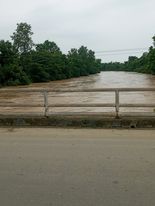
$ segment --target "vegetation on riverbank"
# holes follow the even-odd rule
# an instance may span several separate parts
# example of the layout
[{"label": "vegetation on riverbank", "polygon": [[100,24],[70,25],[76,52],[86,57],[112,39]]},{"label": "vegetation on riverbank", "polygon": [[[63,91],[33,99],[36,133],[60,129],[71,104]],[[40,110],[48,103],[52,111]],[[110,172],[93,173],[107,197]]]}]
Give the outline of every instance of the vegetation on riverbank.
[{"label": "vegetation on riverbank", "polygon": [[97,73],[101,71],[101,60],[95,58],[95,54],[92,50],[88,50],[87,47],[82,46],[78,49],[73,48],[69,51],[67,55],[63,54],[58,46],[53,42],[47,40],[43,43],[38,44],[34,44],[32,38],[33,33],[31,30],[31,25],[25,23],[17,24],[17,28],[11,37],[12,41],[13,42],[1,40],[0,43],[0,86],[28,84],[32,82],[46,82],[54,80],[66,79],[68,78],[75,77],[84,76]]},{"label": "vegetation on riverbank", "polygon": [[31,30],[31,25],[24,23],[19,23],[16,30],[11,37],[12,41],[8,41],[0,40],[0,86],[22,85],[27,84],[34,82],[46,82],[56,80],[66,79],[74,77],[86,76],[90,74],[95,74],[101,71],[131,71],[138,72],[155,74],[155,35],[153,38],[153,46],[150,47],[148,52],[145,53],[139,58],[135,56],[130,56],[127,62],[122,63],[118,62],[102,63],[100,59],[95,59],[95,52],[86,48],[88,47],[82,46],[78,49],[74,48],[69,51],[68,54],[63,54],[62,52],[55,42],[47,40],[42,43],[38,44],[34,44],[32,37],[33,33]]},{"label": "vegetation on riverbank", "polygon": [[139,58],[135,56],[130,56],[127,61],[123,63],[117,62],[103,63],[102,66],[102,71],[131,71],[135,72],[148,73],[155,74],[155,35],[153,38],[153,46],[150,47],[148,52],[143,53],[143,55]]}]

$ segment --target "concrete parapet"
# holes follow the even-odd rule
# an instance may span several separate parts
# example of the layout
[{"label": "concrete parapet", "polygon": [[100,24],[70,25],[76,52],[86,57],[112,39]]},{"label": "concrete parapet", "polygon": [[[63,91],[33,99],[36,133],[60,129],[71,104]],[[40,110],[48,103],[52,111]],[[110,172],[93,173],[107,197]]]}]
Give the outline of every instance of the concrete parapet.
[{"label": "concrete parapet", "polygon": [[95,128],[155,128],[155,117],[147,117],[126,116],[122,116],[118,119],[112,116],[92,115],[66,115],[60,114],[62,115],[52,115],[48,117],[44,117],[40,115],[10,115],[9,116],[5,115],[1,115],[0,118],[0,127],[76,127],[80,128],[84,127]]}]

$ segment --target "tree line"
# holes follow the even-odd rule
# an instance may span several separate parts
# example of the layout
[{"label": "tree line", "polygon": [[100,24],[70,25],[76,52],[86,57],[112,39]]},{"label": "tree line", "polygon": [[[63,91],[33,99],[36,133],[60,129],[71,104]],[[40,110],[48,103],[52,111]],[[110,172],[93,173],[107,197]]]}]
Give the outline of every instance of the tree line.
[{"label": "tree line", "polygon": [[126,61],[123,63],[118,62],[102,63],[102,71],[130,71],[135,72],[146,73],[155,74],[155,35],[153,38],[153,46],[150,47],[148,52],[143,53],[143,55],[139,58],[135,56],[129,56],[128,61]]},{"label": "tree line", "polygon": [[34,44],[32,37],[33,33],[31,29],[31,25],[24,23],[18,23],[15,31],[11,37],[11,41],[0,40],[0,86],[7,86],[24,85],[29,84],[35,82],[46,82],[56,80],[66,79],[74,77],[87,76],[87,75],[99,73],[101,71],[128,71],[148,73],[155,74],[155,35],[153,38],[153,46],[150,47],[148,52],[143,53],[143,55],[139,58],[135,56],[129,56],[128,61],[122,63],[118,62],[102,63],[101,60],[95,57],[95,52],[91,50],[84,46],[82,46],[78,49],[74,48],[70,50],[67,54],[63,54],[62,52],[55,42],[53,42],[46,40],[42,43],[38,44]]},{"label": "tree line", "polygon": [[63,54],[62,52],[55,42],[53,42],[46,40],[42,43],[38,44],[34,44],[32,37],[33,33],[31,29],[31,25],[24,23],[18,23],[15,31],[11,37],[11,41],[0,40],[0,86],[22,85],[29,84],[33,82],[46,82],[55,80],[68,79],[68,78],[84,76],[97,73],[101,71],[102,65],[101,60],[95,58],[95,52],[91,50],[84,46],[82,46],[78,49],[74,48],[69,51],[68,54]]}]

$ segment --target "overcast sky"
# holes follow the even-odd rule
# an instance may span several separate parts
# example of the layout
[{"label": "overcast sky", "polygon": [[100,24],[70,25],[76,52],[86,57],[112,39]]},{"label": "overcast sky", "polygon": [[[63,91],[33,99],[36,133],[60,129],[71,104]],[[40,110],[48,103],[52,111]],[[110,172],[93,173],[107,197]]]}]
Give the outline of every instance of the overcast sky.
[{"label": "overcast sky", "polygon": [[[8,40],[16,28],[16,23],[25,22],[31,24],[33,33],[34,31],[33,39],[35,43],[42,42],[47,39],[51,41],[55,41],[61,49],[65,53],[72,48],[79,48],[82,44],[95,51],[105,51],[122,49],[145,48],[151,46],[152,42],[152,37],[155,33],[155,0],[0,0],[0,39]],[[109,55],[105,54],[100,56],[103,61],[125,61],[129,55],[141,55],[138,53],[130,52],[130,54],[123,54],[119,51],[119,55]]]}]

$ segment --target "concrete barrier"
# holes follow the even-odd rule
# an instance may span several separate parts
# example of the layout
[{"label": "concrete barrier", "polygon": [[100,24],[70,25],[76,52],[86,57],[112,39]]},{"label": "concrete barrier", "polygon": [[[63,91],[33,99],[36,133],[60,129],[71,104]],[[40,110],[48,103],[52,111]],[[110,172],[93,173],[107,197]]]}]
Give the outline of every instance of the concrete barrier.
[{"label": "concrete barrier", "polygon": [[49,117],[37,116],[25,116],[21,115],[3,116],[1,114],[0,119],[0,127],[72,127],[83,128],[87,127],[92,128],[120,128],[118,129],[125,128],[130,128],[134,129],[135,128],[155,128],[155,117],[131,117],[123,116],[118,119],[114,117],[111,116],[107,117],[99,115],[81,115],[83,116],[78,115],[72,116],[74,115],[53,115]]}]

